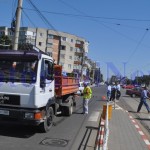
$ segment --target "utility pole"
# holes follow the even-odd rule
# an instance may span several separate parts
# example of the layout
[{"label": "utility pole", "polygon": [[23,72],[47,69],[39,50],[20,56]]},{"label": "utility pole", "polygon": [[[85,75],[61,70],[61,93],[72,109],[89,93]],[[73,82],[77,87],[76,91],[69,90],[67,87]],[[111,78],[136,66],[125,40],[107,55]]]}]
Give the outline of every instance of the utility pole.
[{"label": "utility pole", "polygon": [[19,38],[20,24],[21,16],[22,6],[23,0],[18,0],[18,4],[16,14],[16,19],[15,32],[14,40],[13,47],[14,50],[18,50],[18,44]]},{"label": "utility pole", "polygon": [[85,57],[85,53],[83,48],[82,51],[83,49],[82,53],[82,57],[81,66],[82,64],[81,69],[81,81],[83,81],[83,67],[85,60],[84,61]]}]

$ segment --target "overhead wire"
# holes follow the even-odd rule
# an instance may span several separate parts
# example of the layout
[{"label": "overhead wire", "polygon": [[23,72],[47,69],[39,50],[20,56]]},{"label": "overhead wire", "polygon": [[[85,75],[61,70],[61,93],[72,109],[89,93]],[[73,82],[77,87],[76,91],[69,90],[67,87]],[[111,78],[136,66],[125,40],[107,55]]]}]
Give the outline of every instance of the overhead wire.
[{"label": "overhead wire", "polygon": [[[141,44],[144,39],[144,38],[149,30],[147,27],[146,30],[144,33],[144,34],[140,40],[137,44],[134,50],[129,57],[127,62],[129,62],[131,58],[132,56],[133,58],[133,56],[137,50],[138,48]],[[79,10],[75,8],[69,4],[65,2],[62,0],[57,0],[59,1],[65,5],[80,13],[84,14],[86,13],[82,12]],[[115,30],[110,27],[105,25],[106,24],[100,23],[107,28],[111,29],[113,31],[122,35],[125,35]],[[139,20],[135,20],[133,21],[137,21]],[[149,21],[148,19],[147,21]],[[125,37],[127,37],[126,35]],[[94,20],[95,22],[95,19]],[[128,18],[128,20],[129,20],[129,19]]]},{"label": "overhead wire", "polygon": [[147,28],[143,35],[137,44],[135,48],[129,57],[127,61],[127,64],[129,62],[135,53],[138,49],[138,48],[141,44],[149,30],[148,28]]}]

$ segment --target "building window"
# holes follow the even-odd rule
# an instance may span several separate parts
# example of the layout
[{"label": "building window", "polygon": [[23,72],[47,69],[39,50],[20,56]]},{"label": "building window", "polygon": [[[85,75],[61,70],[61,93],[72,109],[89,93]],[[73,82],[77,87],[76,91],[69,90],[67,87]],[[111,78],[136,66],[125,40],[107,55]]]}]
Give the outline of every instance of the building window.
[{"label": "building window", "polygon": [[63,41],[67,41],[67,38],[65,37],[61,37],[62,42]]},{"label": "building window", "polygon": [[54,39],[54,36],[52,34],[48,34],[48,38],[50,39]]},{"label": "building window", "polygon": [[61,59],[62,58],[65,58],[65,54],[60,54]]},{"label": "building window", "polygon": [[39,36],[42,37],[43,37],[43,33],[40,33]]},{"label": "building window", "polygon": [[60,65],[63,66],[64,66],[64,63],[60,62]]},{"label": "building window", "polygon": [[76,48],[76,52],[82,52],[82,49],[78,48]]},{"label": "building window", "polygon": [[77,40],[76,41],[77,44],[81,44],[81,41]]},{"label": "building window", "polygon": [[68,56],[70,57],[68,58],[72,60],[72,56]]},{"label": "building window", "polygon": [[51,48],[53,45],[53,43],[47,43],[47,47]]},{"label": "building window", "polygon": [[73,47],[70,47],[70,51],[73,51]]},{"label": "building window", "polygon": [[[11,30],[9,33],[10,36],[13,36],[14,34]],[[2,35],[2,34],[1,33],[1,35]]]},{"label": "building window", "polygon": [[71,64],[68,64],[68,68],[71,69]]},{"label": "building window", "polygon": [[72,44],[74,40],[72,38],[71,40]]},{"label": "building window", "polygon": [[42,42],[39,42],[39,46],[42,46]]},{"label": "building window", "polygon": [[65,45],[61,45],[61,50],[66,50],[66,46]]}]

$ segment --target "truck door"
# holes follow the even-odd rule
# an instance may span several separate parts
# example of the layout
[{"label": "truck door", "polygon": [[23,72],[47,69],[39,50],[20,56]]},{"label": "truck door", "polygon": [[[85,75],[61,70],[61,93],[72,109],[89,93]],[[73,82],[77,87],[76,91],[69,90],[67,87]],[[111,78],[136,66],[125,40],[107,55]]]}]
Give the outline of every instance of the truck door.
[{"label": "truck door", "polygon": [[48,101],[48,100],[52,98],[53,96],[54,98],[54,85],[53,70],[53,64],[52,60],[44,59],[42,61],[41,68],[40,83],[40,87],[42,92],[41,93],[42,102],[43,100],[46,104]]}]

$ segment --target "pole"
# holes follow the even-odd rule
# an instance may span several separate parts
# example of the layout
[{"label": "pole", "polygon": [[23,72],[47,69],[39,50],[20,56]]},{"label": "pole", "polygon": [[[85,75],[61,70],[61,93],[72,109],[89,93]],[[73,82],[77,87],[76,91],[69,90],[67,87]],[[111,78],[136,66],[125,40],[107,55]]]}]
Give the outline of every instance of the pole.
[{"label": "pole", "polygon": [[19,37],[20,24],[21,14],[23,0],[18,0],[18,5],[17,9],[16,18],[15,33],[13,47],[13,49],[16,50],[18,49],[18,43],[19,39],[18,41]]},{"label": "pole", "polygon": [[82,59],[81,66],[82,64],[81,71],[81,81],[83,81],[83,67],[85,60],[84,61],[85,57],[84,50],[83,48],[82,55]]}]

